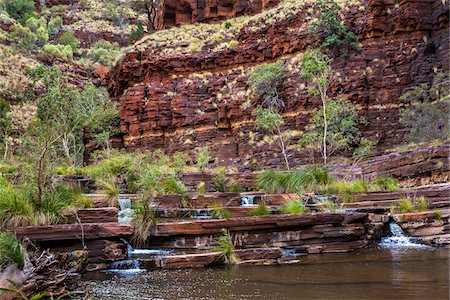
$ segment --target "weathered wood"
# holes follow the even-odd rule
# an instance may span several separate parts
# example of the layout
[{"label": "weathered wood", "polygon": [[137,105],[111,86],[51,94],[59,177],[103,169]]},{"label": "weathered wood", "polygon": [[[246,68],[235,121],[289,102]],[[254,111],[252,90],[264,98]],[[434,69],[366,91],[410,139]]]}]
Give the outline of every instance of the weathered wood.
[{"label": "weathered wood", "polygon": [[131,225],[127,225],[115,223],[87,223],[85,224],[73,224],[51,225],[38,226],[16,227],[13,231],[20,237],[27,237],[34,241],[49,241],[72,240],[78,240],[83,238],[86,240],[99,239],[115,237],[125,237],[130,236],[133,232],[133,228]]}]

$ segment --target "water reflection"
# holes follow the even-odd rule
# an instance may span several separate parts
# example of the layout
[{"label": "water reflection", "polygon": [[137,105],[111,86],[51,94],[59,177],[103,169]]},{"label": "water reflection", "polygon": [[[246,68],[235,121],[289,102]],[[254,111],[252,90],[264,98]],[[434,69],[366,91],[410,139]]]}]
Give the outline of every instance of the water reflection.
[{"label": "water reflection", "polygon": [[155,270],[134,276],[105,274],[90,274],[84,284],[91,289],[92,298],[97,300],[110,299],[237,299],[435,299],[448,299],[448,260],[448,249],[438,249],[431,251],[420,249],[406,249],[396,253],[388,249],[365,249],[354,253],[311,255],[298,258],[301,263],[294,265],[259,266],[242,266],[173,270]]}]

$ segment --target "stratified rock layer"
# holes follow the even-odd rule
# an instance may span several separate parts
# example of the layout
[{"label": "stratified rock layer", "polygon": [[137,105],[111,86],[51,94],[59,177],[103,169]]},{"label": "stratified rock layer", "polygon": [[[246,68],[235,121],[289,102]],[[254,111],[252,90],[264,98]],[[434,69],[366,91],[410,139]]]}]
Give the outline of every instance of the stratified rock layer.
[{"label": "stratified rock layer", "polygon": [[[252,98],[247,81],[248,72],[254,65],[282,58],[288,71],[285,75],[282,95],[287,104],[284,114],[286,127],[299,131],[304,130],[312,110],[321,104],[318,100],[308,95],[304,83],[299,76],[299,54],[313,45],[313,37],[308,33],[306,24],[309,20],[307,4],[304,9],[283,18],[277,18],[263,24],[242,28],[237,36],[237,45],[220,47],[216,49],[186,50],[189,44],[179,42],[180,50],[168,51],[170,44],[151,46],[139,45],[127,54],[121,63],[110,73],[109,87],[113,96],[121,98],[120,129],[124,147],[129,150],[164,148],[170,152],[191,150],[197,146],[207,144],[215,157],[223,164],[239,161],[242,168],[258,165],[273,166],[282,165],[282,158],[276,145],[262,134],[255,132],[252,112],[258,101]],[[399,123],[399,109],[403,107],[398,98],[409,87],[422,82],[430,82],[436,69],[448,70],[449,39],[448,20],[448,4],[438,0],[400,1],[396,3],[386,0],[365,0],[358,6],[348,6],[345,12],[346,23],[358,35],[362,48],[360,52],[351,51],[348,57],[335,57],[333,64],[335,80],[331,88],[332,93],[351,100],[368,122],[362,130],[365,137],[377,142],[378,151],[402,143],[405,130]],[[305,163],[308,157],[298,150],[290,150],[289,155],[293,165]]]}]

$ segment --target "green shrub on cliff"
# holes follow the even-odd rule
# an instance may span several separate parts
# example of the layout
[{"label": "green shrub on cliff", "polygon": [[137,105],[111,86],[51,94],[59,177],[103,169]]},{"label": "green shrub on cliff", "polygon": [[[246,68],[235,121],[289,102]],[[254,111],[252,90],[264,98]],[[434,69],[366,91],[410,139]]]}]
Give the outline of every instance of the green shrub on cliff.
[{"label": "green shrub on cliff", "polygon": [[58,37],[57,42],[59,44],[64,45],[68,45],[73,49],[71,50],[76,50],[80,46],[80,42],[75,36],[73,32],[64,32],[63,34]]},{"label": "green shrub on cliff", "polygon": [[7,11],[9,16],[19,21],[23,24],[25,23],[27,19],[35,15],[36,10],[35,8],[35,4],[33,0],[0,0],[0,7]]},{"label": "green shrub on cliff", "polygon": [[303,201],[301,200],[292,200],[283,204],[279,209],[279,213],[282,214],[301,214],[306,212],[308,210],[307,209]]},{"label": "green shrub on cliff", "polygon": [[278,61],[274,63],[267,63],[261,64],[252,69],[248,77],[248,82],[252,89],[256,97],[260,100],[263,107],[273,110],[279,110],[285,107],[284,101],[281,97],[280,89],[283,81],[285,70],[282,59]]},{"label": "green shrub on cliff", "polygon": [[41,53],[42,55],[48,59],[51,60],[58,58],[64,59],[65,60],[69,60],[73,59],[73,53],[72,49],[70,45],[64,45],[56,44],[58,45],[49,44],[45,44]]},{"label": "green shrub on cliff", "polygon": [[401,103],[402,102],[411,106],[400,111],[400,121],[408,130],[406,137],[409,142],[427,142],[438,139],[445,139],[450,137],[450,128],[448,120],[449,110],[450,104],[449,87],[450,82],[448,73],[438,72],[435,76],[431,85],[423,83],[406,91],[400,98]]},{"label": "green shrub on cliff", "polygon": [[318,41],[320,48],[326,48],[338,55],[347,56],[350,49],[360,50],[360,48],[357,35],[350,31],[344,23],[340,13],[340,8],[338,4],[335,0],[317,0],[314,5],[314,13],[316,18],[312,23],[309,31],[320,39]]}]

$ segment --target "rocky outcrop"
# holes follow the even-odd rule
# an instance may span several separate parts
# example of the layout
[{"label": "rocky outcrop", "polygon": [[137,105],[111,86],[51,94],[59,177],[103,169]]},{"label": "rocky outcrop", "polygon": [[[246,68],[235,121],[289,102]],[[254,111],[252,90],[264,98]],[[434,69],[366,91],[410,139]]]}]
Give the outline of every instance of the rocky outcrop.
[{"label": "rocky outcrop", "polygon": [[370,243],[369,238],[380,236],[376,231],[382,231],[383,219],[374,219],[375,226],[371,226],[371,219],[367,213],[347,213],[343,214],[333,213],[308,213],[297,215],[272,215],[256,217],[246,217],[216,220],[165,223],[158,224],[151,233],[149,241],[152,247],[157,247],[181,249],[210,249],[217,246],[217,237],[225,229],[229,231],[233,238],[233,243],[237,249],[245,249],[283,247],[294,249],[299,252],[310,253],[345,252],[366,246]]},{"label": "rocky outcrop", "polygon": [[450,218],[450,209],[445,209],[443,210],[427,211],[423,212],[413,213],[398,214],[394,216],[394,220],[400,225],[407,235],[418,238],[421,241],[425,243],[437,246],[445,246],[449,247],[450,243],[450,226],[449,222]]},{"label": "rocky outcrop", "polygon": [[[181,34],[183,30],[162,32],[156,37],[150,36],[130,50],[121,62],[109,75],[109,87],[112,95],[121,99],[120,128],[124,146],[127,150],[164,148],[171,151],[186,151],[205,144],[209,145],[214,156],[223,164],[240,161],[240,168],[251,168],[255,166],[276,166],[282,164],[282,158],[275,145],[255,131],[251,113],[259,101],[252,99],[247,80],[248,71],[256,64],[273,61],[282,57],[288,71],[284,79],[282,95],[286,102],[285,127],[299,131],[303,130],[307,124],[311,111],[320,104],[318,100],[308,95],[303,81],[299,78],[298,55],[313,44],[313,37],[307,32],[308,4],[301,8],[292,8],[285,12],[281,6],[265,12],[269,17],[253,17],[248,25],[235,29],[237,34],[224,32],[224,43],[205,40],[197,47],[199,40],[194,33]],[[345,12],[346,22],[351,29],[358,34],[362,48],[361,52],[350,52],[349,58],[335,57],[333,64],[335,75],[332,93],[351,100],[369,123],[363,129],[364,136],[377,142],[378,151],[403,142],[404,129],[399,123],[399,109],[403,108],[398,98],[406,88],[421,82],[429,82],[432,78],[434,69],[448,69],[448,4],[439,0],[409,1],[366,0],[357,5],[347,5]],[[294,165],[303,164],[309,159],[303,152],[291,150],[288,155]],[[224,26],[201,29],[212,36]]]},{"label": "rocky outcrop", "polygon": [[278,3],[280,0],[252,0],[250,1],[234,0],[165,0],[159,12],[161,21],[157,25],[157,29],[169,28],[180,25],[201,22],[215,22],[227,19],[244,15],[249,15],[261,12],[263,10]]}]

